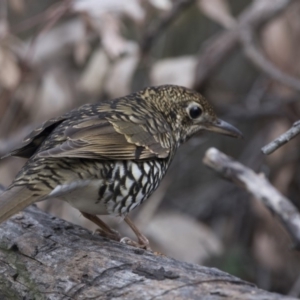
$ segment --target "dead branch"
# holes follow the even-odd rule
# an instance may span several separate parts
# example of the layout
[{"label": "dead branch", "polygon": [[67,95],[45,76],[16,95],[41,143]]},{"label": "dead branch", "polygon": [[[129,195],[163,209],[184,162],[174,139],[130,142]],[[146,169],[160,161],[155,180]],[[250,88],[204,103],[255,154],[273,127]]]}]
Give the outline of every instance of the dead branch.
[{"label": "dead branch", "polygon": [[44,11],[27,19],[24,20],[17,24],[12,26],[12,31],[14,34],[29,30],[36,26],[46,22],[52,22],[53,17],[55,18],[58,12],[60,14],[61,11],[65,10],[64,6],[65,8],[66,3],[54,3],[48,8]]},{"label": "dead branch", "polygon": [[[246,54],[253,62],[259,60],[258,66],[270,76],[284,83],[299,90],[300,84],[299,80],[285,74],[281,71],[264,57],[263,58],[263,66],[257,56],[257,48],[253,49],[254,45],[253,40],[253,33],[255,29],[259,29],[264,24],[284,11],[294,0],[272,0],[270,1],[256,1],[251,5],[239,16],[237,26],[225,31],[217,36],[207,41],[202,49],[201,48],[197,66],[194,87],[195,89],[200,90],[206,81],[222,64],[229,55],[235,50],[239,43],[241,41],[245,49]],[[267,64],[268,68],[264,68]],[[255,53],[253,57],[253,52]]]},{"label": "dead branch", "polygon": [[216,299],[243,299],[247,300],[295,299],[264,291],[257,288],[251,284],[216,269],[182,262],[146,251],[108,240],[93,234],[87,230],[46,214],[32,205],[22,213],[15,216],[0,226],[0,299],[49,299],[53,300],[100,299],[122,299],[126,300],[139,299],[149,300],[154,299]]},{"label": "dead branch", "polygon": [[295,122],[291,128],[283,134],[262,148],[261,150],[264,154],[268,155],[272,153],[295,137],[300,133],[300,120],[296,122]]},{"label": "dead branch", "polygon": [[[244,52],[249,59],[256,66],[262,71],[268,75],[272,78],[284,84],[297,90],[300,90],[300,80],[292,76],[287,74],[281,70],[275,65],[265,57],[261,50],[256,43],[255,32],[259,24],[249,24],[247,21],[239,25],[240,40],[244,48]],[[263,5],[258,1],[253,2],[253,11],[257,11],[257,14],[264,15],[262,14],[268,15],[275,16],[293,2],[292,0],[272,0],[264,3]]]},{"label": "dead branch", "polygon": [[203,160],[204,164],[211,168],[225,178],[235,183],[247,191],[260,201],[273,213],[277,216],[289,233],[294,243],[295,249],[300,250],[300,215],[296,207],[285,197],[278,192],[270,183],[263,174],[256,174],[250,169],[240,163],[225,155],[225,154],[214,148],[210,148],[206,153]]},{"label": "dead branch", "polygon": [[47,9],[47,19],[48,19],[44,25],[40,30],[33,38],[30,42],[27,52],[26,56],[25,57],[27,61],[31,61],[34,54],[35,48],[35,46],[39,37],[44,33],[48,31],[65,15],[69,12],[70,12],[73,4],[72,0],[65,0],[57,6],[55,7],[50,7],[49,12]]}]

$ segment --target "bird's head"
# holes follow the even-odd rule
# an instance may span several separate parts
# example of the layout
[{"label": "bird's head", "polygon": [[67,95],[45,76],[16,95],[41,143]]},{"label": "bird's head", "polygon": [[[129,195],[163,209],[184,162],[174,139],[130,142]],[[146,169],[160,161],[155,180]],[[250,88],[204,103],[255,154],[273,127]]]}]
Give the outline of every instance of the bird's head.
[{"label": "bird's head", "polygon": [[238,138],[242,138],[243,136],[239,130],[230,124],[218,118],[217,117],[211,104],[200,94],[192,90],[178,86],[166,85],[155,88],[160,97],[155,97],[157,106],[159,106],[160,110],[168,121],[176,135],[176,140],[180,143],[182,143],[196,133],[202,130],[210,131]]}]

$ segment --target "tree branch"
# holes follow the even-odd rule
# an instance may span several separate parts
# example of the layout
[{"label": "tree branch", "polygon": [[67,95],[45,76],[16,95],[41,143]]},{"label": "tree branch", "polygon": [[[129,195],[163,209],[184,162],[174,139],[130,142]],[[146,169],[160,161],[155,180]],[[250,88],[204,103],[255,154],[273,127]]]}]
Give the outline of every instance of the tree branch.
[{"label": "tree branch", "polygon": [[204,164],[211,168],[225,178],[235,183],[247,191],[260,201],[273,213],[277,216],[290,235],[294,243],[295,249],[300,250],[300,215],[296,207],[285,197],[278,192],[270,183],[263,174],[257,174],[240,163],[227,156],[223,153],[214,148],[210,148],[206,153],[203,160]]},{"label": "tree branch", "polygon": [[121,299],[125,300],[140,299],[146,300],[155,299],[199,299],[199,295],[204,299],[243,299],[248,300],[295,299],[264,291],[248,283],[214,268],[209,268],[182,262],[123,244],[105,239],[82,228],[46,214],[32,205],[23,212],[16,215],[0,226],[0,299],[50,299],[54,300],[95,299]]},{"label": "tree branch", "polygon": [[283,134],[262,148],[261,150],[264,154],[268,155],[272,153],[295,137],[300,133],[300,120],[296,122],[295,122],[291,128]]},{"label": "tree branch", "polygon": [[253,34],[254,30],[259,28],[264,24],[284,11],[294,0],[275,0],[265,1],[257,0],[251,5],[239,16],[236,27],[226,31],[207,41],[202,49],[201,48],[196,71],[194,86],[195,89],[200,90],[206,81],[236,48],[240,41],[244,47],[247,57],[257,65],[261,69],[270,76],[294,88],[299,89],[299,80],[285,74],[270,62],[258,51],[253,42]]},{"label": "tree branch", "polygon": [[[261,50],[258,46],[255,41],[255,36],[254,32],[260,24],[256,24],[245,22],[239,26],[240,40],[243,46],[245,54],[249,58],[252,63],[269,76],[274,79],[288,86],[297,90],[300,90],[300,79],[294,77],[286,73],[281,70],[264,56]],[[274,17],[294,1],[290,0],[273,0],[271,1],[264,1],[263,5],[258,1],[254,1],[252,10],[258,15],[262,15]]]}]

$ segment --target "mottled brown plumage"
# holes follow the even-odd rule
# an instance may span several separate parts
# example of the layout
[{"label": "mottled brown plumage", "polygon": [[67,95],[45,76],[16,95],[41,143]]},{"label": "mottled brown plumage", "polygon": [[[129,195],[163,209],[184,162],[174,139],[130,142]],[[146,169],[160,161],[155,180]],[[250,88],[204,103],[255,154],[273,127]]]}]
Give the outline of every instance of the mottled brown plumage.
[{"label": "mottled brown plumage", "polygon": [[[35,201],[56,197],[61,198],[80,210],[88,218],[100,226],[104,234],[116,239],[119,237],[101,221],[93,216],[99,214],[111,214],[124,216],[150,196],[157,187],[168,168],[178,147],[196,132],[203,129],[214,131],[237,137],[241,136],[240,132],[232,126],[218,119],[209,103],[199,94],[185,87],[169,86],[151,87],[127,96],[94,104],[87,104],[57,118],[51,119],[35,130],[25,139],[21,147],[11,152],[10,155],[28,158],[27,162],[8,189],[0,196],[0,223]],[[126,216],[125,220],[137,234],[140,243],[147,244],[147,240],[140,234]]]}]

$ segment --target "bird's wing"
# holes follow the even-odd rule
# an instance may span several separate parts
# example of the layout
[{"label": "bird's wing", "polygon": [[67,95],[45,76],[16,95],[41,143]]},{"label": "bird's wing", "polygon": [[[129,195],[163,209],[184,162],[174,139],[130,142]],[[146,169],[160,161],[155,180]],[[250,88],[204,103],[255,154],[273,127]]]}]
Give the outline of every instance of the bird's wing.
[{"label": "bird's wing", "polygon": [[59,117],[51,119],[47,121],[42,124],[37,128],[31,132],[28,136],[25,137],[22,143],[19,147],[12,150],[6,155],[0,158],[4,158],[10,156],[17,156],[26,158],[30,158],[36,151],[42,143],[57,126],[67,118],[67,117],[68,116],[64,115]]},{"label": "bird's wing", "polygon": [[116,118],[112,117],[100,118],[96,116],[80,120],[71,123],[65,128],[63,133],[65,137],[62,142],[50,148],[40,151],[37,155],[40,157],[70,157],[94,159],[119,160],[146,159],[154,157],[164,158],[169,156],[171,132],[166,122],[162,122],[163,126],[157,126],[157,120],[155,121],[150,118],[146,118],[145,121],[137,120],[129,116],[120,117]]}]

